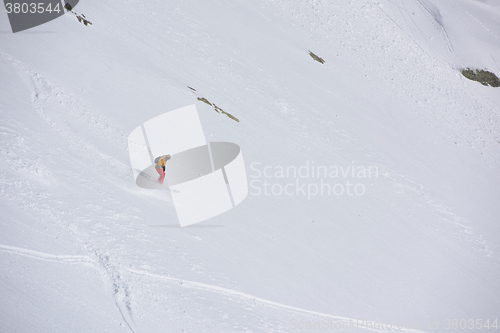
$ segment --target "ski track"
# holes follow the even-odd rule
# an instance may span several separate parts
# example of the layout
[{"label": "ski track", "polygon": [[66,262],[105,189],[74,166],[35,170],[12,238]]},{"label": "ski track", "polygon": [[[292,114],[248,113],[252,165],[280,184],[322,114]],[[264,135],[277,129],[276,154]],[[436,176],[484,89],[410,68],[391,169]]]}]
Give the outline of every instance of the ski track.
[{"label": "ski track", "polygon": [[[109,256],[102,254],[95,250],[91,250],[97,258],[97,260],[85,255],[55,255],[18,247],[6,245],[0,245],[0,252],[22,256],[37,260],[90,265],[111,281],[114,289],[115,302],[123,319],[131,332],[135,332],[132,315],[131,302],[127,286],[119,273],[121,271],[153,279],[157,279],[173,283],[182,287],[207,291],[229,296],[235,296],[253,302],[258,302],[278,309],[330,319],[336,322],[347,323],[356,322],[357,319],[332,315],[292,306],[258,297],[250,294],[235,290],[213,285],[158,274],[132,268],[116,268],[110,262]],[[421,333],[425,331],[410,329],[396,329],[398,328],[380,330],[360,325],[364,329],[375,332],[396,332]]]},{"label": "ski track", "polygon": [[497,35],[486,26],[476,17],[466,10],[464,9],[462,10],[468,15],[480,26],[487,32],[491,35],[496,39],[498,40],[499,38]]},{"label": "ski track", "polygon": [[128,286],[122,279],[120,273],[119,275],[120,270],[116,268],[111,264],[109,255],[102,254],[101,252],[88,246],[86,247],[93,255],[96,260],[93,260],[94,266],[106,280],[110,282],[112,286],[113,296],[116,305],[123,320],[131,332],[134,333],[134,322],[132,316],[131,300]]},{"label": "ski track", "polygon": [[106,280],[111,282],[112,286],[115,303],[126,325],[127,325],[131,332],[136,332],[133,328],[133,321],[131,317],[131,312],[130,299],[127,286],[122,282],[117,270],[112,267],[109,262],[109,256],[100,254],[98,251],[93,251],[98,260],[94,259],[90,256],[82,255],[55,255],[8,245],[0,245],[0,252],[27,257],[28,258],[44,261],[77,264],[84,264],[97,270]]},{"label": "ski track", "polygon": [[[97,172],[111,177],[111,169],[122,174],[129,174],[128,166],[105,152],[81,136],[90,132],[116,146],[125,148],[124,144],[126,136],[125,130],[121,128],[97,110],[93,110],[83,102],[79,100],[71,93],[62,88],[51,83],[48,78],[26,64],[16,59],[10,55],[0,50],[0,56],[9,64],[32,93],[32,106],[42,122],[47,124],[59,138],[87,161],[95,161],[92,166]],[[103,165],[109,166],[104,169]]]},{"label": "ski track", "polygon": [[75,263],[93,264],[95,262],[88,256],[64,255],[57,255],[49,254],[37,251],[26,249],[13,246],[4,245],[0,245],[0,251],[6,253],[24,256],[27,257],[39,260],[56,262]]},{"label": "ski track", "polygon": [[442,21],[442,17],[438,8],[427,0],[416,0],[416,2],[424,13],[426,13],[432,23],[437,23],[439,29],[447,48],[450,53],[454,53],[454,49],[451,42],[447,32]]}]

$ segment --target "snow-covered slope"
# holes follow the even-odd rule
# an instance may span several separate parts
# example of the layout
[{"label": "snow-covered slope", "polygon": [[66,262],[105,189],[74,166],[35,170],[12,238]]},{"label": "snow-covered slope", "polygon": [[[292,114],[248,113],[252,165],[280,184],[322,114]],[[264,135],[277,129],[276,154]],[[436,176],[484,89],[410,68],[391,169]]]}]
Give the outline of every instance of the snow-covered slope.
[{"label": "snow-covered slope", "polygon": [[[446,319],[498,320],[500,204],[500,95],[497,89],[466,80],[458,71],[461,67],[485,68],[500,75],[499,8],[495,1],[455,0],[362,1],[292,0],[142,2],[132,0],[119,2],[83,1],[75,8],[94,24],[86,28],[70,14],[26,32],[11,34],[4,8],[0,12],[0,106],[1,118],[0,209],[0,331],[13,332],[276,332],[312,331],[307,325],[365,320],[406,325],[427,332],[447,332]],[[143,189],[134,186],[127,148],[127,135],[140,124],[163,113],[195,102],[208,140],[234,142],[241,146],[251,186],[248,198],[234,210],[192,227],[180,228],[169,192]],[[280,177],[279,170],[313,166],[339,169],[339,177]],[[347,181],[365,190],[363,195],[308,195],[299,188],[312,190],[322,182],[347,190]],[[278,189],[292,183],[293,195],[264,195],[264,180]],[[205,97],[241,120],[236,122],[196,99]],[[322,65],[307,54],[309,50],[326,60]],[[378,170],[369,177],[351,170]]]}]

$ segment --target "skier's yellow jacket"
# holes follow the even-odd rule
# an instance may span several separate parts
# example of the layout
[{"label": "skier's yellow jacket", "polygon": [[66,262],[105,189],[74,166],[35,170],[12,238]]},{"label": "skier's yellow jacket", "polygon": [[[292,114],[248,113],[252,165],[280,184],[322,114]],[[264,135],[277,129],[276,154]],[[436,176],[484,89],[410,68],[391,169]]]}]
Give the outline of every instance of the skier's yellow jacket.
[{"label": "skier's yellow jacket", "polygon": [[162,155],[164,156],[157,157],[155,160],[155,167],[158,169],[163,169],[164,171],[166,164],[166,162],[170,159],[170,155]]}]

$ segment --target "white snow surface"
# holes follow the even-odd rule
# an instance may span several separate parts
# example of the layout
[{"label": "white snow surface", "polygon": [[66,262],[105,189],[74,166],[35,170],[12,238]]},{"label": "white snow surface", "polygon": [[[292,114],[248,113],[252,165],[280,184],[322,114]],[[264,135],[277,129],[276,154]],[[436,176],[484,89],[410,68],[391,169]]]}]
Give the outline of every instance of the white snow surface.
[{"label": "white snow surface", "polygon": [[[500,76],[500,3],[496,0],[295,0],[103,1],[87,0],[74,7],[94,24],[86,28],[70,14],[24,32],[12,34],[4,6],[0,10],[0,332],[261,332],[360,331],[366,328],[334,329],[323,326],[366,320],[395,326],[366,331],[433,332],[469,331],[473,329],[446,329],[446,320],[500,320],[500,90],[465,79],[458,70],[465,67],[490,70]],[[195,103],[208,141],[232,141],[241,147],[251,185],[249,197],[233,210],[191,227],[180,228],[169,191],[141,189],[134,184],[127,149],[127,136],[141,123],[163,113]],[[326,182],[362,184],[364,195],[257,195],[256,183],[266,180],[278,189],[290,183],[319,184],[320,178],[279,178],[279,168],[304,166],[377,167],[378,177],[340,177]],[[239,119],[238,123],[195,98],[204,97]],[[322,65],[307,54],[309,50],[326,60]],[[255,177],[267,166],[272,178]],[[398,330],[397,323],[414,323]]]}]

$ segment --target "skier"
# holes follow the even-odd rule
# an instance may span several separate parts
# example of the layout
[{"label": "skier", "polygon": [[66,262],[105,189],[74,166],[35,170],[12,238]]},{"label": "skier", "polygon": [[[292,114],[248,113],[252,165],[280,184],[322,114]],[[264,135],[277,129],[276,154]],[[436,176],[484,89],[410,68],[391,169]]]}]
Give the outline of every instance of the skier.
[{"label": "skier", "polygon": [[158,173],[159,173],[160,177],[158,180],[159,183],[162,184],[164,183],[166,162],[172,157],[169,155],[162,155],[164,156],[160,156],[155,159],[155,168]]}]

